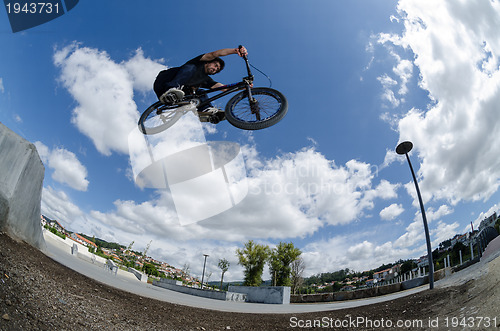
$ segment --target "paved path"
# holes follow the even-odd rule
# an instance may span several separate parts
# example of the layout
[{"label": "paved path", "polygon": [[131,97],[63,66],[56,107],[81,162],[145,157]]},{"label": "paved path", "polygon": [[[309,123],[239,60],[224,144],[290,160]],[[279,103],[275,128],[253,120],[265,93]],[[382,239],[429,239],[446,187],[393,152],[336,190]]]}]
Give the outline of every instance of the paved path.
[{"label": "paved path", "polygon": [[[116,275],[95,264],[86,261],[71,255],[71,248],[49,235],[45,235],[46,248],[42,251],[52,259],[84,275],[97,281],[122,290],[142,296],[176,304],[221,311],[248,313],[294,313],[317,312],[349,308],[383,302],[403,297],[428,289],[427,285],[409,290],[372,298],[329,303],[276,305],[234,302],[204,298],[181,293],[162,288],[138,281],[134,275],[121,269]],[[500,236],[495,244],[495,250],[489,253],[490,259],[465,269],[435,283],[445,286],[456,284],[455,282],[444,281],[450,278],[476,278],[469,271],[476,271],[478,277],[483,274],[481,266],[500,254],[500,248],[496,247],[500,242]]]},{"label": "paved path", "polygon": [[483,253],[483,256],[481,257],[481,261],[485,260],[490,261],[500,255],[500,236],[498,236],[490,242]]}]

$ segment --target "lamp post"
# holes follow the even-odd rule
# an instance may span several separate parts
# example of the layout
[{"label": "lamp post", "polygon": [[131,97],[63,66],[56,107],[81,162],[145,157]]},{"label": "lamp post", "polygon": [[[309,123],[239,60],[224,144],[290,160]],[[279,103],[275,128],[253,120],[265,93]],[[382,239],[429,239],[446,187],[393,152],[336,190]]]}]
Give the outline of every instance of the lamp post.
[{"label": "lamp post", "polygon": [[428,227],[425,211],[419,188],[415,174],[411,163],[408,154],[413,148],[413,144],[409,141],[406,141],[399,144],[396,149],[396,153],[402,155],[406,155],[407,160],[413,177],[421,210],[423,221],[426,239],[428,255],[429,273],[429,281],[430,289],[434,289],[434,270],[431,245]]},{"label": "lamp post", "polygon": [[202,277],[201,285],[201,289],[203,289],[204,274],[205,272],[206,260],[209,255],[205,254],[204,255],[204,263]]}]

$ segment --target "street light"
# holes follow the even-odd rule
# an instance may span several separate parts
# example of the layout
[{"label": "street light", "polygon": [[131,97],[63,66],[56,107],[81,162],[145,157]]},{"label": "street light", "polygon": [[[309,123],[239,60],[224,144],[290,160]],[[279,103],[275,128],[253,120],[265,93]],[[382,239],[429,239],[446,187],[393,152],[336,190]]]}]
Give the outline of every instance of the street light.
[{"label": "street light", "polygon": [[426,239],[428,255],[429,273],[429,281],[430,289],[434,289],[434,270],[431,245],[428,227],[425,211],[419,188],[415,174],[411,163],[408,154],[413,148],[413,144],[409,141],[406,141],[399,144],[396,149],[396,153],[402,155],[406,155],[408,162],[414,181],[420,205],[423,221]]},{"label": "street light", "polygon": [[201,289],[203,289],[204,274],[205,272],[206,260],[209,255],[205,254],[204,253],[205,260],[204,258],[204,263],[202,277],[201,285]]}]

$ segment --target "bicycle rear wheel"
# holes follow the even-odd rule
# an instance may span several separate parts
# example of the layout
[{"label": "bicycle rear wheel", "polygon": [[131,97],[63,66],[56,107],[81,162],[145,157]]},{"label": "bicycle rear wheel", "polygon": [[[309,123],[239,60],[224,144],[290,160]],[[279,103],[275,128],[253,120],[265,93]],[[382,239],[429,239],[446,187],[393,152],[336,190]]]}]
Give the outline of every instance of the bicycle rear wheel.
[{"label": "bicycle rear wheel", "polygon": [[141,116],[138,122],[139,130],[144,134],[156,134],[163,131],[167,129],[177,122],[184,114],[187,111],[181,107],[177,106],[179,105],[168,106],[158,101],[146,109]]},{"label": "bicycle rear wheel", "polygon": [[286,115],[288,108],[288,104],[286,99],[282,93],[276,90],[269,88],[253,88],[251,91],[253,99],[250,103],[247,91],[240,92],[230,99],[226,106],[225,113],[226,119],[235,127],[246,130],[257,130],[269,127],[279,122]]}]

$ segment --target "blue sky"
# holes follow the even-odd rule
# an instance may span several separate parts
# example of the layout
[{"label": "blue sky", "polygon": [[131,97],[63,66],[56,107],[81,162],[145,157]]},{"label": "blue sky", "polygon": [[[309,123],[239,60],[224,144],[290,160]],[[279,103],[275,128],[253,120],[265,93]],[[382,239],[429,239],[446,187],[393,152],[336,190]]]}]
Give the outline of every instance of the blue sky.
[{"label": "blue sky", "polygon": [[[64,16],[24,32],[11,33],[5,9],[1,11],[0,122],[35,144],[46,167],[41,212],[58,220],[69,229],[126,245],[135,240],[134,249],[141,250],[152,240],[150,255],[180,267],[188,263],[194,275],[201,274],[204,253],[210,255],[206,266],[216,280],[220,275],[216,261],[226,257],[232,264],[224,279],[241,280],[243,269],[238,265],[234,250],[250,239],[272,246],[282,241],[292,242],[303,251],[307,275],[347,268],[362,271],[397,260],[422,256],[426,251],[422,222],[408,165],[393,152],[399,141],[411,140],[415,146],[410,156],[419,177],[434,247],[457,233],[463,233],[498,209],[500,168],[498,132],[500,91],[499,55],[500,8],[497,2],[441,1],[254,1],[247,3],[232,1],[146,1],[81,2]],[[272,87],[286,94],[290,109],[282,123],[264,130],[246,133],[225,123],[203,126],[207,140],[238,142],[244,152],[250,193],[235,208],[196,224],[181,226],[161,190],[141,189],[134,183],[128,151],[128,133],[141,112],[156,99],[151,87],[158,70],[180,65],[199,54],[240,44],[247,46],[251,63],[272,78]],[[226,69],[213,79],[225,83],[237,82],[246,72],[242,61],[235,55],[226,56]],[[256,72],[256,86],[269,86],[268,79]]]}]

